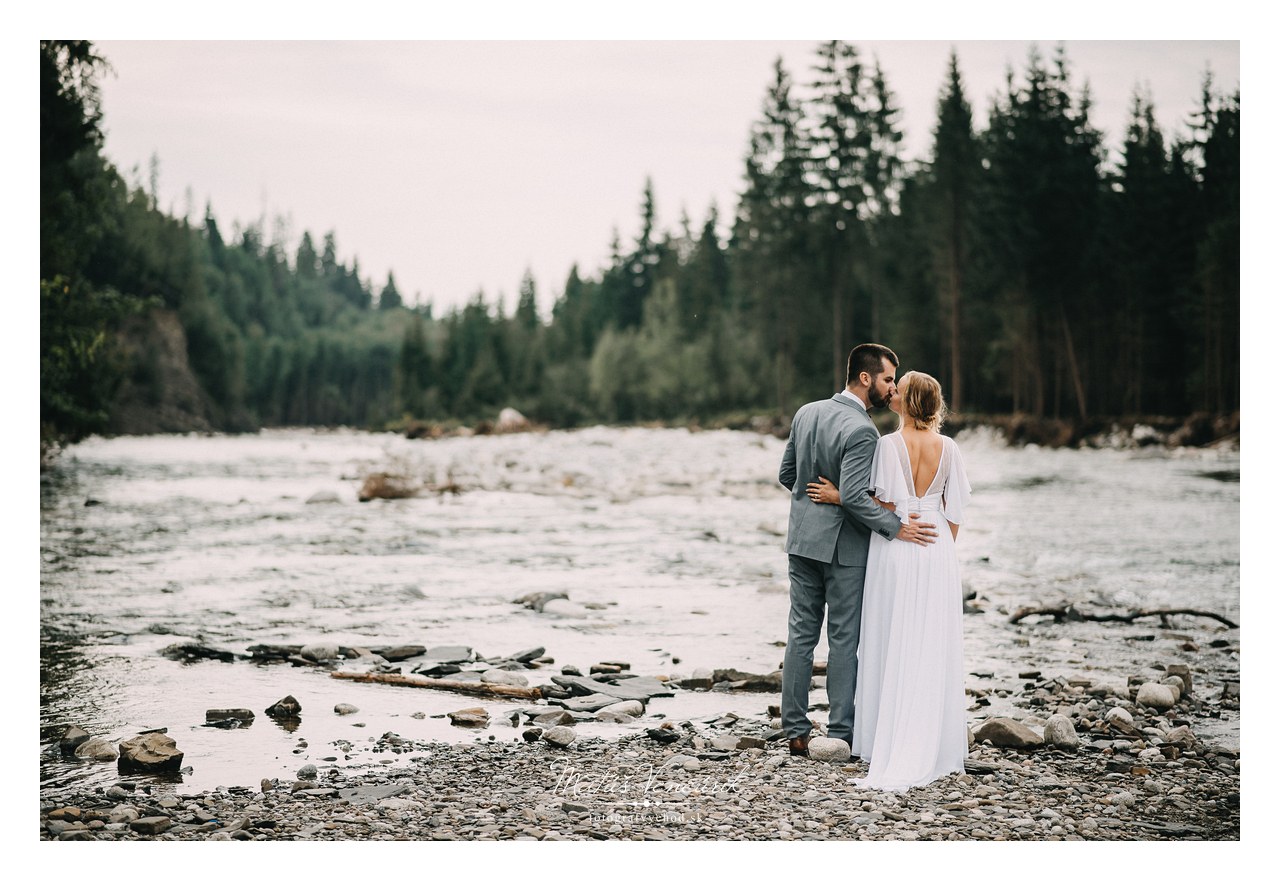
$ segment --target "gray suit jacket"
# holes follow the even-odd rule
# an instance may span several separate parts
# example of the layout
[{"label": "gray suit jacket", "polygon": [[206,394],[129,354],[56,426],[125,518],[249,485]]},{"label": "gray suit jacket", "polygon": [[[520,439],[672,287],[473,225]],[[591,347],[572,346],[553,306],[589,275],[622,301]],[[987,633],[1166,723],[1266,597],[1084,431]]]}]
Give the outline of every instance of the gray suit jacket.
[{"label": "gray suit jacket", "polygon": [[[868,494],[872,462],[879,435],[866,410],[839,393],[830,399],[812,402],[801,407],[795,414],[780,469],[779,480],[792,494],[786,552],[826,563],[836,562],[848,566],[866,566],[871,530],[892,540],[901,526],[900,518],[877,505]],[[841,492],[841,506],[818,504],[808,499],[806,485],[821,476],[828,478]]]}]

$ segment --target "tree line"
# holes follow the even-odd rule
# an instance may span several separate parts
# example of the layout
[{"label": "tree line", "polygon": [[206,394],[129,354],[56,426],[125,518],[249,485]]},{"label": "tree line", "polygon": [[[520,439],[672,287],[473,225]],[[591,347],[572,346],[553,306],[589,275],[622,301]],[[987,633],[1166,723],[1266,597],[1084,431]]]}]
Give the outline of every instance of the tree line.
[{"label": "tree line", "polygon": [[127,183],[103,155],[97,80],[109,67],[87,41],[41,42],[41,441],[66,442],[111,429],[122,391],[160,401],[169,378],[153,345],[121,343],[146,315],[161,309],[178,316],[204,420],[213,428],[233,431],[285,425],[397,426],[409,421],[486,420],[508,405],[547,425],[698,419],[752,413],[789,417],[797,406],[842,386],[845,354],[856,341],[879,340],[942,381],[952,409],[968,414],[1020,413],[1057,418],[1233,412],[1239,407],[1239,92],[1217,92],[1208,73],[1186,137],[1170,139],[1159,129],[1151,97],[1137,90],[1114,160],[1090,117],[1089,89],[1073,86],[1067,55],[1031,52],[1020,75],[1011,71],[978,128],[954,51],[939,93],[930,156],[906,162],[899,110],[884,71],[851,44],[835,41],[816,46],[812,68],[800,82],[778,60],[746,146],[742,191],[730,219],[712,205],[700,224],[683,213],[675,230],[658,228],[654,182],[644,181],[638,236],[624,243],[615,230],[610,259],[593,273],[572,268],[547,317],[539,316],[537,281],[526,272],[512,313],[480,290],[464,305],[437,317],[430,306],[407,305],[391,274],[377,287],[338,253],[335,234],[303,235],[295,248],[265,236],[260,222],[224,232],[208,207],[200,223],[161,212],[153,187]]}]

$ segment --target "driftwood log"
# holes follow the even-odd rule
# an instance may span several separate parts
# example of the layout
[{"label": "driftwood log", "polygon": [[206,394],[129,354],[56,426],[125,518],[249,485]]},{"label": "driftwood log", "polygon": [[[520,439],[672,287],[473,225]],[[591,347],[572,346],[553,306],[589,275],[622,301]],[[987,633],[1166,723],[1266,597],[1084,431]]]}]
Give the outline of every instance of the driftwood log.
[{"label": "driftwood log", "polygon": [[1119,622],[1131,623],[1140,618],[1159,616],[1162,628],[1172,628],[1169,618],[1175,615],[1185,615],[1211,618],[1231,628],[1239,628],[1238,624],[1214,612],[1186,608],[1137,610],[1126,614],[1116,614],[1112,613],[1098,614],[1079,611],[1071,603],[1050,607],[1023,607],[1010,617],[1010,623],[1018,623],[1027,617],[1038,616],[1052,616],[1058,624],[1064,621]]},{"label": "driftwood log", "polygon": [[335,671],[330,674],[332,678],[360,682],[365,682],[446,690],[472,695],[529,700],[538,700],[543,696],[540,688],[480,682],[439,679],[416,675],[381,673],[365,673],[346,671]]}]

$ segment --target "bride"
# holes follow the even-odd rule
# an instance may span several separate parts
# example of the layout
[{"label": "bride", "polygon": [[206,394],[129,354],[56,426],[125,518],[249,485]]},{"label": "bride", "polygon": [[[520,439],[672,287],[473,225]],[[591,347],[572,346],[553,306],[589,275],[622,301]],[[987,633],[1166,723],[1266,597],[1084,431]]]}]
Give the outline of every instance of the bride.
[{"label": "bride", "polygon": [[[934,544],[920,545],[871,536],[864,592],[852,751],[870,763],[867,777],[855,782],[870,789],[899,790],[925,785],[946,774],[962,771],[968,748],[963,680],[963,599],[955,540],[971,490],[956,443],[938,432],[946,411],[939,383],[926,373],[908,372],[902,376],[888,405],[900,419],[899,430],[879,439],[873,462],[870,491],[877,502],[906,520],[910,513],[943,514],[949,526]],[[819,503],[840,504],[839,490],[821,476],[818,483],[808,484],[810,498]]]}]

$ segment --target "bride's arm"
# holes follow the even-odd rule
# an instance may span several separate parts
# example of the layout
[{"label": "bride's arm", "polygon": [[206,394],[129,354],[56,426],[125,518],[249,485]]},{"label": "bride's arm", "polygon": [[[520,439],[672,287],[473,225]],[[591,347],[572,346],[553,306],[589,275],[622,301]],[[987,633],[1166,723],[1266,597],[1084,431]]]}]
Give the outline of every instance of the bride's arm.
[{"label": "bride's arm", "polygon": [[[807,484],[807,493],[811,500],[819,504],[825,504],[840,505],[842,500],[839,490],[825,477],[820,476],[817,482]],[[896,511],[896,505],[891,502],[886,502],[872,495],[872,501],[891,513]]]}]

